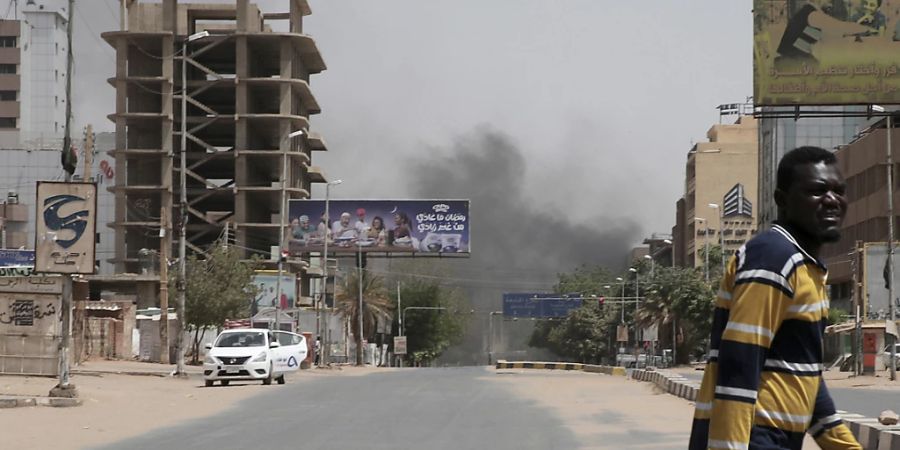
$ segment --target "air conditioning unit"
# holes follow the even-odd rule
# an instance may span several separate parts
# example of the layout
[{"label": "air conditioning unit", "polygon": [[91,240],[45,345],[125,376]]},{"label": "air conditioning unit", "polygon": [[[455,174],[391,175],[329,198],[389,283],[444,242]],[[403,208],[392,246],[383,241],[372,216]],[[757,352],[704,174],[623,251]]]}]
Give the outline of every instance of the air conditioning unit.
[{"label": "air conditioning unit", "polygon": [[19,197],[17,192],[15,191],[8,191],[7,198],[7,203],[10,204],[18,204],[19,202]]}]

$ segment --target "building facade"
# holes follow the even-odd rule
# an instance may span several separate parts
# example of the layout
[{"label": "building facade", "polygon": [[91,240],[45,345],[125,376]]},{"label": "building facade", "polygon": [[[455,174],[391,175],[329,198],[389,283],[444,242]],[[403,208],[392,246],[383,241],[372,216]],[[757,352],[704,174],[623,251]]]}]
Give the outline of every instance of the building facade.
[{"label": "building facade", "polygon": [[[759,200],[757,210],[757,226],[761,229],[767,228],[777,217],[777,209],[773,197],[776,180],[777,164],[787,151],[802,146],[816,146],[832,151],[847,143],[866,126],[867,119],[863,117],[809,117],[805,118],[785,117],[771,117],[780,114],[789,114],[794,108],[778,107],[764,107],[759,109],[762,116],[759,120],[759,176],[757,197]],[[864,111],[866,107],[806,107],[805,110],[818,113],[852,113]]]},{"label": "building facade", "polygon": [[755,232],[752,205],[756,203],[757,179],[757,121],[751,116],[739,116],[734,124],[717,124],[712,126],[707,134],[708,142],[698,143],[688,152],[686,166],[685,195],[677,206],[676,223],[673,233],[675,239],[676,263],[696,267],[704,265],[704,248],[721,245],[727,258]]},{"label": "building facade", "polygon": [[[303,17],[312,14],[305,0],[282,1],[288,11],[263,14],[257,6],[245,0],[229,3],[184,3],[168,0],[156,3],[135,1],[125,3],[126,29],[103,33],[102,37],[115,49],[117,64],[113,83],[116,90],[115,112],[111,116],[116,128],[115,158],[115,215],[110,225],[116,230],[114,262],[118,272],[141,272],[141,251],[159,250],[161,260],[173,259],[172,246],[181,218],[186,218],[188,253],[200,253],[227,232],[247,255],[269,255],[270,249],[280,243],[281,206],[286,200],[308,198],[312,183],[325,181],[319,169],[311,165],[314,151],[326,150],[323,139],[310,131],[309,116],[321,111],[309,87],[310,77],[326,69],[313,38],[302,33]],[[186,206],[178,210],[181,194],[179,157],[182,151],[186,154],[185,185]],[[274,22],[287,23],[287,32],[273,32]],[[288,137],[297,130],[305,131],[298,139]]]},{"label": "building facade", "polygon": [[[847,183],[846,195],[848,202],[847,213],[843,223],[841,240],[837,243],[823,246],[822,254],[829,269],[828,283],[832,286],[830,298],[835,306],[849,312],[854,295],[869,302],[886,305],[886,300],[871,297],[884,286],[883,273],[885,256],[866,258],[870,244],[885,244],[888,237],[886,150],[887,131],[884,120],[882,121],[863,131],[859,137],[835,152],[840,169]],[[895,156],[894,162],[893,197],[893,210],[894,241],[900,236],[900,199],[896,192],[900,183],[897,168],[900,164]],[[891,134],[894,149],[900,142],[900,130],[893,128]],[[854,285],[859,286],[858,290],[854,293]],[[867,286],[873,281],[877,286]]]},{"label": "building facade", "polygon": [[21,20],[0,20],[0,148],[43,149],[61,147],[65,124],[66,96],[67,33],[68,21],[65,6],[61,6],[56,2],[30,2],[21,7]]}]

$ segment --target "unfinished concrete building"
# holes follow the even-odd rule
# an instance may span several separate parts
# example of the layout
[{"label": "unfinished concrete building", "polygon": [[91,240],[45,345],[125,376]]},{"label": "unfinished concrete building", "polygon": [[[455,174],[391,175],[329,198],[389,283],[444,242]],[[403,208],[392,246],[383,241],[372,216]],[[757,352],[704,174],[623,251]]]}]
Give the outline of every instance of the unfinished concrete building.
[{"label": "unfinished concrete building", "polygon": [[[285,12],[265,13],[247,0],[226,4],[178,3],[174,0],[151,3],[129,0],[123,3],[121,30],[102,34],[116,52],[116,75],[108,81],[117,89],[115,113],[108,116],[116,125],[116,147],[110,153],[115,159],[115,220],[110,224],[116,231],[114,263],[118,272],[141,273],[141,252],[150,249],[169,256],[178,231],[180,187],[180,151],[186,151],[187,237],[188,253],[201,252],[228,230],[232,242],[249,254],[268,255],[271,247],[279,245],[281,199],[308,198],[311,183],[325,181],[321,171],[311,165],[313,152],[326,150],[324,140],[309,131],[309,116],[321,111],[309,87],[310,76],[326,69],[313,38],[303,34],[303,18],[311,13],[307,0],[284,0]],[[302,137],[288,139],[288,134],[304,129]],[[183,128],[186,147],[181,148]],[[210,36],[195,36],[205,30]],[[282,171],[288,174],[282,186]]]}]

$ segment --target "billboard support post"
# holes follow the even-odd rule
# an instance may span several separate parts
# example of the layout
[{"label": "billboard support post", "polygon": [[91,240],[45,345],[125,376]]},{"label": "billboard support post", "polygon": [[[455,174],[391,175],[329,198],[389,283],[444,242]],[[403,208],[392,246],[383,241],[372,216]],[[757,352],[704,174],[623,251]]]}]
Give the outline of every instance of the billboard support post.
[{"label": "billboard support post", "polygon": [[886,144],[887,198],[888,232],[888,256],[889,279],[888,286],[888,307],[890,324],[886,328],[886,335],[890,336],[889,340],[890,358],[890,381],[896,380],[896,329],[894,299],[894,247],[893,243],[894,237],[893,188],[893,163],[891,143],[891,130],[892,118],[889,114],[886,118],[886,128],[887,140]]},{"label": "billboard support post", "polygon": [[363,351],[362,347],[363,337],[363,264],[364,266],[362,249],[361,245],[357,254],[358,274],[358,313],[357,311],[358,328],[356,360],[358,366],[363,366]]},{"label": "billboard support post", "polygon": [[325,183],[325,235],[323,238],[323,258],[322,262],[323,274],[323,294],[321,298],[322,305],[319,308],[319,315],[318,320],[321,329],[323,327],[326,333],[322,333],[320,328],[319,333],[320,339],[323,341],[321,347],[323,354],[319,357],[320,367],[325,367],[328,363],[327,359],[330,352],[330,348],[328,328],[328,324],[325,318],[324,309],[325,309],[328,292],[328,281],[329,277],[328,258],[328,235],[330,231],[330,219],[329,212],[330,186],[341,184],[343,180],[339,179]]}]

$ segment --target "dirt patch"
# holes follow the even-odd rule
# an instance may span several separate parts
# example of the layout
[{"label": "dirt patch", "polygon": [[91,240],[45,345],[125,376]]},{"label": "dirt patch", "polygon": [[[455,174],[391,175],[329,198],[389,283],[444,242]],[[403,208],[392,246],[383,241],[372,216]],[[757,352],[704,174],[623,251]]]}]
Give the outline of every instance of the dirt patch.
[{"label": "dirt patch", "polygon": [[[5,430],[15,430],[4,434],[4,448],[81,448],[109,443],[144,433],[155,428],[173,425],[188,419],[210,415],[232,407],[236,402],[272,387],[253,384],[238,384],[227,387],[204,388],[201,378],[182,379],[104,374],[100,376],[74,375],[71,380],[77,387],[83,406],[70,408],[33,407],[0,409],[0,419]],[[55,379],[27,377],[0,377],[0,393],[10,395],[46,395],[56,383]]]}]

